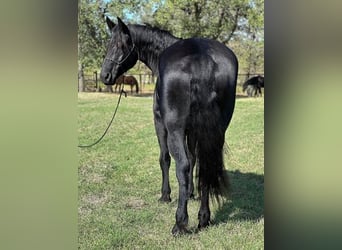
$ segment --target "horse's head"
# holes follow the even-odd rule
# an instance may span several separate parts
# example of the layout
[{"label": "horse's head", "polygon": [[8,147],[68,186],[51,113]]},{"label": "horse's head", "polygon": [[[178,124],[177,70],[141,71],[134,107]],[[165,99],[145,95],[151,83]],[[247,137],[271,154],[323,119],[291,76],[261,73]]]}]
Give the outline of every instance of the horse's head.
[{"label": "horse's head", "polygon": [[116,25],[106,16],[106,21],[109,28],[111,32],[111,38],[109,42],[105,58],[103,62],[100,77],[104,84],[109,85],[113,85],[116,79],[125,72],[129,69],[133,67],[137,61],[138,57],[135,45],[134,44],[129,30],[127,26],[118,17],[118,24]]}]

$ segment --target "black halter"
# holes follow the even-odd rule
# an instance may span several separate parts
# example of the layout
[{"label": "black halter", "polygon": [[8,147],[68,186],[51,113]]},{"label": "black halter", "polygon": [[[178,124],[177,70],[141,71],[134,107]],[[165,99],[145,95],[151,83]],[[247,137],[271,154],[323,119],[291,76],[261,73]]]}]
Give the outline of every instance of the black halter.
[{"label": "black halter", "polygon": [[134,50],[135,49],[135,45],[133,42],[133,45],[130,51],[129,52],[122,60],[118,61],[115,60],[111,58],[107,58],[107,57],[104,59],[112,62],[114,62],[115,64],[122,65],[120,64],[124,63]]}]

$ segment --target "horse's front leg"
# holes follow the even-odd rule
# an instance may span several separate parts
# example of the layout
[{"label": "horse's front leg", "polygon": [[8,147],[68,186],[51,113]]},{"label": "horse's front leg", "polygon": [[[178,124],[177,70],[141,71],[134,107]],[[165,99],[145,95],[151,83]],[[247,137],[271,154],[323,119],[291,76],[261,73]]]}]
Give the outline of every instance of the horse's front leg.
[{"label": "horse's front leg", "polygon": [[171,200],[170,196],[171,190],[169,182],[169,169],[171,160],[167,144],[167,132],[161,120],[161,118],[158,110],[154,110],[154,122],[157,136],[160,148],[160,155],[159,160],[160,166],[162,173],[162,180],[161,197],[158,201],[165,202],[171,202]]}]

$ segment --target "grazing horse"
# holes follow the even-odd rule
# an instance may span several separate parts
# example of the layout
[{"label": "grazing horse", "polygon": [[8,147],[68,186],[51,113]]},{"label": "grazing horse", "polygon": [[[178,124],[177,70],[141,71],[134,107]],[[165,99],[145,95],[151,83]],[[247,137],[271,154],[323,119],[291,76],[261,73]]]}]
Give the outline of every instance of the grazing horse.
[{"label": "grazing horse", "polygon": [[200,200],[199,221],[198,228],[201,229],[209,225],[210,219],[209,196],[219,199],[227,194],[229,183],[228,175],[224,169],[223,156],[223,149],[225,138],[225,133],[233,114],[235,102],[238,61],[233,52],[223,44],[213,40],[198,38],[183,39],[175,37],[168,32],[154,27],[141,25],[127,25],[118,18],[118,23],[114,24],[110,19],[106,18],[107,24],[112,34],[103,63],[101,73],[101,80],[108,85],[113,85],[118,77],[134,66],[138,59],[149,67],[157,77],[153,107],[155,128],[160,148],[160,154],[159,161],[162,173],[161,202],[170,202],[169,170],[171,157],[175,160],[176,168],[176,174],[179,186],[178,206],[176,213],[176,222],[172,230],[173,235],[187,233],[188,215],[187,206],[189,198],[193,196],[194,187],[193,180],[193,170],[196,163],[198,169],[197,184]]},{"label": "grazing horse", "polygon": [[138,82],[134,76],[129,76],[121,75],[120,78],[119,76],[115,82],[115,86],[114,91],[117,92],[117,88],[121,89],[121,85],[123,84],[125,85],[129,85],[131,89],[131,94],[133,94],[133,87],[134,85],[136,89],[136,93],[139,93],[139,89]]},{"label": "grazing horse", "polygon": [[[255,76],[247,80],[243,85],[243,92],[245,92],[246,91],[248,96],[250,97],[254,96],[258,96],[258,95],[262,96],[262,93],[261,88],[264,88],[264,77],[263,77],[259,75],[257,76]],[[259,95],[258,93],[259,91]]]}]

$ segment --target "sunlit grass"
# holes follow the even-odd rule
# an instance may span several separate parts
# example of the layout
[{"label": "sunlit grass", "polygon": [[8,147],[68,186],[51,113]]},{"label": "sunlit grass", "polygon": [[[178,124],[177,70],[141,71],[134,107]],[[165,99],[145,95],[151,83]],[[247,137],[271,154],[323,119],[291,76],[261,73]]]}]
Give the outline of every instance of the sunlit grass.
[{"label": "sunlit grass", "polygon": [[[171,194],[172,202],[168,204],[161,204],[157,201],[160,195],[161,181],[161,173],[158,161],[159,149],[153,125],[152,97],[130,96],[123,98],[113,125],[101,143],[89,149],[79,149],[79,249],[245,249],[263,249],[264,219],[263,199],[264,191],[263,180],[264,148],[263,98],[245,98],[237,100],[235,112],[226,136],[228,148],[225,159],[232,185],[232,199],[219,208],[212,203],[212,215],[213,225],[199,233],[195,232],[199,205],[197,201],[189,201],[189,229],[195,233],[176,238],[171,235],[171,229],[175,221],[175,212],[177,204],[178,186],[173,162],[170,170]],[[79,95],[79,110],[78,123],[80,144],[90,144],[102,134],[112,116],[118,97],[114,94],[84,93]]]}]

